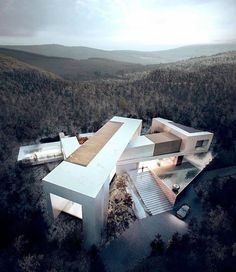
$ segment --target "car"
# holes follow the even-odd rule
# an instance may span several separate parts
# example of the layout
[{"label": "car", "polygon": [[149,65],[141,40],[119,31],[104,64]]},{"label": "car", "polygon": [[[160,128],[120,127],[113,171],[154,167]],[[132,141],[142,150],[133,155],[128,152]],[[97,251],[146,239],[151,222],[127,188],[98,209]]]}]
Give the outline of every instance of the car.
[{"label": "car", "polygon": [[187,204],[183,204],[176,212],[176,216],[180,219],[183,219],[187,217],[187,216],[190,212],[190,208]]},{"label": "car", "polygon": [[178,193],[180,188],[179,184],[173,184],[172,189],[172,191],[176,193],[177,194]]}]

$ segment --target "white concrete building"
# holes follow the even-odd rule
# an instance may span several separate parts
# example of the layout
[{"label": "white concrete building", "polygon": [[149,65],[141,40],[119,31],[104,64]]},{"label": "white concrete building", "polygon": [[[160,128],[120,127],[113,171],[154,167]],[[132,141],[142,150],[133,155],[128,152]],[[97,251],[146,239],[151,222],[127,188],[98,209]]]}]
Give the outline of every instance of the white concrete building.
[{"label": "white concrete building", "polygon": [[[138,199],[146,212],[152,215],[171,209],[178,195],[202,170],[212,157],[207,153],[213,137],[213,133],[200,131],[160,118],[154,118],[150,130],[150,134],[141,136],[142,120],[122,117],[114,117],[87,140],[84,144],[80,145],[76,137],[65,137],[60,134],[60,142],[52,144],[56,149],[56,154],[60,154],[61,163],[43,179],[43,187],[47,198],[48,210],[55,219],[62,211],[83,219],[83,232],[86,247],[100,243],[103,232],[106,225],[110,182],[115,174],[128,173],[133,181],[133,187]],[[25,160],[27,154],[31,154],[34,148],[21,147],[18,160]],[[180,187],[177,192],[173,192],[173,187],[176,183]],[[200,153],[205,155],[206,161],[199,157]]]}]

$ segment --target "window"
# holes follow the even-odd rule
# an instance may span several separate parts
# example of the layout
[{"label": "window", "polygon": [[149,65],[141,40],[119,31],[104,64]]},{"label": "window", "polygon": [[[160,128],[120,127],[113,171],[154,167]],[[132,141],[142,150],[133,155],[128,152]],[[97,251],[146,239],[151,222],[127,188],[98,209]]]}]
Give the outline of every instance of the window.
[{"label": "window", "polygon": [[210,140],[200,140],[198,141],[197,142],[195,148],[203,148],[207,146],[209,141]]}]

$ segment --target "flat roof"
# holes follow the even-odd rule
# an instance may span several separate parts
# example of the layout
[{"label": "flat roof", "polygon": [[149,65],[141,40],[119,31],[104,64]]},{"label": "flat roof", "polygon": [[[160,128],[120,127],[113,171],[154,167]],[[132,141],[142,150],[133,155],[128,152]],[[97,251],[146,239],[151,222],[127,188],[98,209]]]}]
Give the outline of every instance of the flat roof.
[{"label": "flat roof", "polygon": [[154,145],[154,143],[145,136],[147,135],[141,135],[143,136],[138,136],[138,137],[131,141],[130,142],[128,146],[128,148],[136,148],[144,146]]},{"label": "flat roof", "polygon": [[145,136],[149,139],[155,144],[153,154],[153,156],[175,153],[180,151],[180,147],[182,140],[182,139],[171,133],[167,132],[161,132],[159,133],[149,134]]},{"label": "flat roof", "polygon": [[67,158],[76,150],[80,147],[80,145],[78,141],[76,136],[72,137],[67,137],[61,138],[61,142],[63,154],[64,154],[65,158]]},{"label": "flat roof", "polygon": [[155,144],[163,143],[168,142],[179,140],[181,140],[181,138],[177,137],[178,136],[171,134],[173,133],[165,132],[159,132],[161,133],[156,133],[144,135]]},{"label": "flat roof", "polygon": [[91,137],[79,148],[70,155],[66,160],[66,161],[84,166],[86,167],[100,151],[104,146],[111,138],[122,125],[124,123],[118,122],[109,121],[101,128]]},{"label": "flat roof", "polygon": [[81,194],[91,197],[96,197],[102,187],[109,177],[111,173],[115,168],[117,162],[130,141],[136,136],[138,136],[139,129],[141,129],[142,120],[129,118],[119,117],[115,116],[109,121],[114,122],[123,123],[102,148],[86,167],[81,165],[65,161],[61,163],[43,179],[45,186],[48,184],[66,188],[67,190],[74,191]]},{"label": "flat roof", "polygon": [[193,133],[200,132],[202,131],[191,127],[180,124],[179,123],[171,122],[171,124],[189,133]]},{"label": "flat roof", "polygon": [[[158,117],[156,118],[152,118],[154,119],[170,128],[170,129],[189,137],[190,136],[194,136],[213,135],[213,133],[206,131],[202,131],[189,127],[176,123],[170,120]],[[173,135],[173,131],[171,131],[172,133]]]}]

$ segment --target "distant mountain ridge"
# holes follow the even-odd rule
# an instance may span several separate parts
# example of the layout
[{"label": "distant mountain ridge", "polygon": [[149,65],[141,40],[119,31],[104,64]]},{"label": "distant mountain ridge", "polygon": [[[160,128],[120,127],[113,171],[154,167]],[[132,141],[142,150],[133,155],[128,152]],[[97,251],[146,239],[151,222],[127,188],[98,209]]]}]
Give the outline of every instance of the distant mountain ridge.
[{"label": "distant mountain ridge", "polygon": [[23,51],[53,57],[57,57],[70,58],[79,60],[93,58],[100,58],[107,59],[124,62],[143,64],[155,64],[173,62],[190,58],[204,56],[208,56],[224,52],[236,50],[236,44],[232,43],[233,44],[217,44],[195,45],[185,46],[173,49],[158,51],[153,51],[147,52],[147,51],[123,50],[104,50],[80,46],[65,46],[56,44],[36,45],[0,45],[0,47],[5,48]]},{"label": "distant mountain ridge", "polygon": [[208,65],[221,64],[225,63],[229,64],[236,61],[236,50],[228,52],[220,53],[210,56],[192,58],[175,62],[157,64],[147,65],[138,64],[115,61],[114,60],[99,58],[91,58],[83,60],[77,60],[69,58],[53,57],[17,50],[2,48],[0,48],[0,55],[8,56],[24,63],[54,74],[62,78],[69,80],[82,81],[102,79],[121,79],[130,78],[131,74],[136,78],[143,74],[143,72],[149,72],[158,69],[166,68],[169,69],[182,69],[186,66],[188,70],[200,66]]},{"label": "distant mountain ridge", "polygon": [[[225,137],[232,138],[236,131],[235,121],[236,115],[235,105],[236,95],[236,52],[228,52],[209,57],[202,57],[174,63],[158,65],[157,69],[152,72],[144,74],[133,80],[111,80],[107,81],[101,80],[91,81],[84,83],[66,81],[11,57],[0,54],[0,88],[1,106],[0,119],[2,123],[1,131],[8,131],[9,135],[16,135],[20,138],[25,136],[34,138],[40,133],[49,135],[58,127],[58,131],[67,129],[68,133],[74,129],[84,131],[96,131],[102,122],[114,115],[118,115],[142,117],[146,122],[156,115],[164,116],[168,119],[172,119],[179,123],[183,121],[185,125],[203,129],[210,129],[220,135],[219,139]],[[226,124],[230,124],[231,131],[227,136],[223,128]]]},{"label": "distant mountain ridge", "polygon": [[12,57],[22,62],[32,65],[49,72],[56,74],[65,79],[72,80],[91,80],[103,78],[118,78],[122,77],[126,74],[137,72],[141,72],[145,69],[152,69],[144,66],[140,64],[136,64],[116,61],[109,59],[96,58],[92,58],[80,60],[73,59],[71,58],[53,57],[31,53],[24,51],[2,48],[0,48],[0,54]]}]

